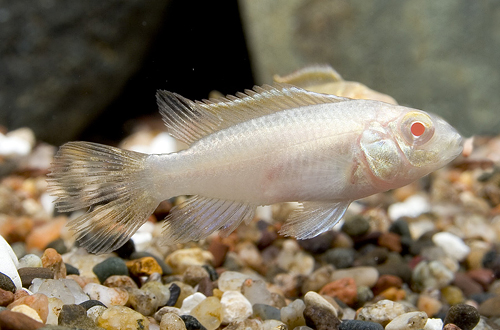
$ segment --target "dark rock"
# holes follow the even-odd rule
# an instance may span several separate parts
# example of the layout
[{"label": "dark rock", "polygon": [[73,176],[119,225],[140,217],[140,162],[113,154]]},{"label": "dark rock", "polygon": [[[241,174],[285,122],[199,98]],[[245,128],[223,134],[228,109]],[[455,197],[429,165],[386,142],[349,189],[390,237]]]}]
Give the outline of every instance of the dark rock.
[{"label": "dark rock", "polygon": [[130,255],[130,259],[132,260],[139,259],[146,257],[151,257],[155,259],[158,264],[161,268],[163,273],[162,275],[169,275],[173,272],[170,266],[168,264],[167,265],[163,259],[151,253],[145,251],[141,251],[139,252],[134,252]]},{"label": "dark rock", "polygon": [[49,243],[46,247],[46,249],[48,248],[52,248],[57,251],[57,253],[61,254],[61,255],[67,252],[68,250],[63,239],[61,238],[59,238]]},{"label": "dark rock", "polygon": [[334,266],[338,269],[347,268],[351,267],[354,263],[356,252],[353,248],[335,248],[327,251],[320,258],[326,263],[332,264]]},{"label": "dark rock", "polygon": [[129,275],[129,272],[125,262],[123,259],[116,257],[111,257],[98,264],[93,267],[93,271],[99,279],[100,283],[104,283],[104,282],[109,276],[116,275]]},{"label": "dark rock", "polygon": [[14,293],[11,292],[6,290],[0,289],[0,306],[6,306],[10,304],[10,303],[14,301]]},{"label": "dark rock", "polygon": [[210,280],[212,281],[216,281],[218,278],[219,277],[217,271],[210,265],[203,265],[202,267],[208,272]]},{"label": "dark rock", "polygon": [[79,269],[67,263],[65,263],[66,269],[66,275],[80,275]]},{"label": "dark rock", "polygon": [[364,304],[370,301],[374,298],[374,294],[370,288],[366,286],[358,286],[357,289],[356,306],[360,307],[364,306]]},{"label": "dark rock", "polygon": [[398,276],[400,278],[406,283],[410,283],[412,275],[412,271],[407,262],[398,254],[393,252],[388,255],[386,262],[380,265],[376,266],[376,267],[379,272],[380,276],[386,274]]},{"label": "dark rock", "polygon": [[360,250],[356,259],[353,265],[356,266],[376,266],[385,262],[388,258],[389,252],[387,248],[378,247],[371,245],[366,245],[365,248]]},{"label": "dark rock", "polygon": [[473,294],[469,297],[468,298],[473,300],[477,302],[479,305],[483,303],[485,301],[495,296],[495,294],[493,293],[476,293],[478,294]]},{"label": "dark rock", "polygon": [[187,330],[207,330],[196,318],[190,315],[181,315],[181,317],[185,324]]},{"label": "dark rock", "polygon": [[0,329],[7,330],[35,330],[40,328],[44,326],[44,324],[40,322],[34,320],[28,316],[24,314],[16,312],[13,312],[9,310],[4,310],[0,312]]},{"label": "dark rock", "polygon": [[465,330],[472,330],[478,323],[480,319],[480,315],[477,309],[472,306],[465,304],[457,304],[452,306],[451,306],[448,312],[444,321],[444,325],[449,324],[453,324],[457,325],[460,329]]},{"label": "dark rock", "polygon": [[423,249],[427,247],[431,247],[435,246],[434,242],[432,240],[432,236],[437,232],[435,231],[430,231],[423,234],[415,241],[411,244],[410,249],[410,253],[413,255],[419,255]]},{"label": "dark rock", "polygon": [[214,257],[213,266],[217,268],[221,266],[225,261],[227,252],[229,251],[229,246],[221,242],[220,238],[214,238],[210,243],[209,248],[208,246],[208,251],[211,252]]},{"label": "dark rock", "polygon": [[272,319],[281,321],[280,310],[281,309],[276,308],[276,307],[265,304],[254,304],[252,308],[253,308],[253,317],[258,317],[264,320]]},{"label": "dark rock", "polygon": [[399,235],[402,237],[407,237],[411,238],[411,234],[409,228],[408,222],[403,218],[400,218],[395,221],[391,224],[388,231]]},{"label": "dark rock", "polygon": [[479,305],[479,309],[478,309],[480,314],[487,317],[491,317],[500,316],[500,295],[495,295],[495,296],[489,299],[488,299]]},{"label": "dark rock", "polygon": [[364,235],[358,236],[353,237],[354,247],[355,249],[359,249],[365,245],[378,245],[378,243],[379,239],[382,234],[381,232],[375,231],[371,232]]},{"label": "dark rock", "polygon": [[306,325],[314,329],[321,330],[335,330],[339,329],[341,322],[332,312],[319,306],[314,305],[310,305],[305,308],[303,313],[306,323]]},{"label": "dark rock", "polygon": [[213,295],[213,291],[214,287],[213,282],[211,281],[209,277],[204,277],[198,284],[198,291],[208,297]]},{"label": "dark rock", "polygon": [[401,238],[402,237],[397,234],[388,232],[381,234],[378,239],[378,245],[382,247],[385,247],[392,251],[400,253],[402,252],[402,247]]},{"label": "dark rock", "polygon": [[3,273],[0,272],[0,289],[2,289],[6,291],[9,291],[13,293],[16,291],[16,287],[11,278]]},{"label": "dark rock", "polygon": [[372,288],[374,295],[378,295],[387,289],[391,287],[401,288],[403,282],[401,278],[397,276],[388,274],[385,274],[380,276],[376,283]]},{"label": "dark rock", "polygon": [[166,305],[167,306],[174,306],[176,303],[181,291],[180,287],[177,284],[173,283],[172,283],[169,288],[170,293],[170,297],[167,302]]},{"label": "dark rock", "polygon": [[28,288],[31,284],[32,280],[35,278],[50,279],[54,279],[54,271],[47,268],[33,267],[24,267],[17,270],[20,276],[22,284],[23,287]]},{"label": "dark rock", "polygon": [[461,328],[456,325],[452,323],[449,323],[444,325],[443,330],[462,330]]},{"label": "dark rock", "polygon": [[356,237],[361,236],[367,234],[370,229],[370,225],[367,219],[364,217],[360,215],[356,215],[356,216],[346,218],[341,230],[351,237]]},{"label": "dark rock", "polygon": [[384,328],[381,324],[373,322],[368,321],[356,320],[343,320],[339,327],[339,330],[383,330]]},{"label": "dark rock", "polygon": [[469,270],[467,273],[468,276],[475,281],[481,285],[485,291],[489,288],[490,284],[495,280],[495,276],[493,270],[485,268],[481,269],[477,269]]},{"label": "dark rock", "polygon": [[483,289],[481,285],[472,279],[466,274],[461,272],[457,272],[452,283],[454,285],[461,289],[463,293],[466,297],[470,297],[470,296],[475,294],[479,294],[483,292]]},{"label": "dark rock", "polygon": [[36,138],[55,144],[62,143],[75,138],[120,92],[127,81],[139,68],[154,36],[158,33],[169,0],[146,3],[141,0],[134,0],[113,2],[93,1],[87,2],[71,1],[61,4],[32,2],[28,0],[6,0],[1,3],[5,12],[2,19],[3,26],[0,30],[0,55],[2,62],[0,69],[0,103],[2,108],[10,111],[0,111],[0,122],[11,129],[26,126],[33,128]]},{"label": "dark rock", "polygon": [[132,239],[130,239],[126,241],[124,245],[121,246],[121,247],[114,251],[120,258],[125,259],[138,259],[141,257],[137,258],[131,258],[131,255],[136,251],[135,246],[135,245]]},{"label": "dark rock", "polygon": [[80,305],[72,304],[70,305],[63,305],[58,318],[58,325],[70,327],[77,327],[81,329],[89,330],[102,329],[96,326],[94,322],[87,316],[86,309]]},{"label": "dark rock", "polygon": [[266,222],[262,220],[259,220],[257,224],[257,228],[258,228],[261,234],[259,239],[257,243],[257,249],[262,250],[269,246],[277,239],[278,235],[275,227]]},{"label": "dark rock", "polygon": [[307,251],[314,254],[319,254],[323,253],[329,249],[330,249],[332,245],[332,241],[335,239],[336,233],[332,231],[327,231],[315,237],[310,239],[300,240],[297,241],[302,248]]},{"label": "dark rock", "polygon": [[85,310],[87,310],[95,306],[101,306],[108,307],[101,302],[97,300],[88,300],[78,304],[81,306],[85,308]]}]

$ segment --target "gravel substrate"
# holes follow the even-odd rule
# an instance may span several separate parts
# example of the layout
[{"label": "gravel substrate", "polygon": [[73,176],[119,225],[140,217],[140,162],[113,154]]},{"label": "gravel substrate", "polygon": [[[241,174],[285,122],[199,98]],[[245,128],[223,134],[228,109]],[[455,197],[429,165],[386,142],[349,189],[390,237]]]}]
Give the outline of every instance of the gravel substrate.
[{"label": "gravel substrate", "polygon": [[[475,138],[474,150],[469,158],[460,158],[450,165],[411,185],[356,202],[349,208],[344,221],[331,231],[309,240],[300,241],[279,236],[278,231],[295,204],[284,204],[260,209],[252,223],[241,226],[226,239],[213,235],[203,241],[173,246],[162,246],[161,233],[162,221],[172,206],[186,198],[182,197],[163,202],[136,235],[114,254],[93,255],[78,247],[65,225],[70,215],[54,214],[51,197],[46,193],[45,175],[55,148],[42,144],[30,144],[31,151],[22,155],[12,153],[0,157],[0,240],[0,307],[0,329],[203,329],[212,330],[275,329],[408,330],[473,329],[500,329],[500,138]],[[141,131],[127,140],[124,144],[153,143],[156,138],[166,138],[149,131]]]}]

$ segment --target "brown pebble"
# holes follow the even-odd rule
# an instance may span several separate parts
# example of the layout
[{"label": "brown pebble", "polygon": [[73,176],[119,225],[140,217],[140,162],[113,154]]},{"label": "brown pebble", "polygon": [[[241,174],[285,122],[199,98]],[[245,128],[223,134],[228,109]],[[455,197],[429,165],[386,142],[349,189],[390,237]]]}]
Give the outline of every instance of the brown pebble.
[{"label": "brown pebble", "polygon": [[203,278],[209,277],[209,275],[205,268],[201,266],[195,265],[190,265],[192,266],[188,266],[183,275],[183,282],[193,287],[197,285]]},{"label": "brown pebble", "polygon": [[478,309],[480,314],[487,317],[491,317],[500,316],[500,296],[498,295],[497,295],[481,303]]},{"label": "brown pebble", "polygon": [[27,291],[23,290],[17,290],[14,295],[14,301],[15,301],[23,297],[29,296],[29,293]]},{"label": "brown pebble", "polygon": [[14,301],[14,293],[1,289],[0,290],[0,306],[6,306]]},{"label": "brown pebble", "polygon": [[398,252],[399,254],[402,250],[401,240],[401,236],[397,234],[390,232],[384,232],[379,236],[378,241],[378,245],[382,247],[385,247],[391,251]]},{"label": "brown pebble", "polygon": [[34,228],[31,232],[26,239],[26,246],[28,250],[35,248],[42,250],[51,242],[56,240],[56,239],[60,238],[61,229],[66,225],[67,221],[67,217],[63,216],[60,216],[40,226]]},{"label": "brown pebble", "polygon": [[208,251],[212,254],[214,258],[213,265],[214,268],[220,267],[224,262],[226,255],[229,250],[229,246],[221,242],[221,240],[219,237],[215,237],[211,242],[208,248]]},{"label": "brown pebble", "polygon": [[113,275],[109,277],[104,281],[103,285],[109,287],[127,289],[138,289],[138,285],[135,283],[133,279],[128,276],[124,275]]},{"label": "brown pebble", "polygon": [[401,278],[397,276],[388,274],[384,274],[379,277],[376,283],[372,288],[372,290],[375,296],[380,294],[382,292],[389,288],[394,287],[400,289],[403,283],[403,282]]},{"label": "brown pebble", "polygon": [[40,328],[44,326],[44,324],[40,322],[36,321],[30,317],[24,314],[7,310],[3,310],[5,311],[0,312],[0,329],[9,330],[9,329],[16,330],[35,330]]},{"label": "brown pebble", "polygon": [[143,276],[148,276],[152,274],[152,273],[156,273],[163,274],[161,267],[156,260],[152,257],[143,257],[143,258],[132,260],[126,262],[127,267],[131,275],[136,277]]},{"label": "brown pebble", "polygon": [[50,279],[54,279],[54,271],[50,269],[46,268],[38,267],[24,267],[17,270],[21,279],[22,285],[23,287],[28,288],[31,284],[33,279],[35,278]]},{"label": "brown pebble", "polygon": [[331,282],[327,284],[320,290],[319,295],[326,295],[332,297],[336,297],[346,304],[351,305],[355,303],[357,298],[357,289],[355,281],[353,278],[344,278]]},{"label": "brown pebble", "polygon": [[198,291],[208,297],[213,295],[213,290],[214,286],[212,281],[211,281],[209,277],[205,277],[199,281],[198,284]]},{"label": "brown pebble", "polygon": [[37,312],[41,320],[45,323],[47,319],[49,311],[48,306],[49,302],[47,296],[39,293],[35,293],[35,294],[19,298],[7,306],[8,310],[13,308],[20,305],[26,305],[30,307]]},{"label": "brown pebble", "polygon": [[395,287],[390,287],[379,294],[378,297],[384,299],[395,301],[403,300],[406,296],[406,291],[402,289],[399,289]]},{"label": "brown pebble", "polygon": [[321,330],[335,330],[339,329],[340,321],[331,311],[321,307],[321,306],[312,305],[310,306],[306,306],[303,313],[306,323],[306,325],[314,329]]},{"label": "brown pebble", "polygon": [[54,273],[54,279],[60,279],[66,277],[66,268],[65,264],[62,259],[62,257],[55,249],[51,248],[47,248],[44,252],[41,258],[43,267],[52,270]]},{"label": "brown pebble", "polygon": [[443,330],[462,330],[461,328],[454,324],[450,323],[446,324],[443,328]]},{"label": "brown pebble", "polygon": [[476,269],[468,271],[467,274],[469,277],[478,283],[482,286],[484,290],[488,290],[489,287],[491,283],[495,280],[495,275],[492,269],[481,268],[483,269]]},{"label": "brown pebble", "polygon": [[466,274],[465,273],[457,272],[452,283],[454,285],[462,290],[463,294],[467,297],[469,297],[474,294],[482,293],[483,291],[483,287]]}]

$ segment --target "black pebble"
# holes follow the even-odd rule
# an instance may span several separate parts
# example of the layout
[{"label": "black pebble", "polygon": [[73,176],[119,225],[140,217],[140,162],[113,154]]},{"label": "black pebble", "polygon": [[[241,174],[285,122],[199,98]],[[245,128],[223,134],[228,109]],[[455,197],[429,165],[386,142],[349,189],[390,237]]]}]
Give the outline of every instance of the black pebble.
[{"label": "black pebble", "polygon": [[218,274],[214,268],[212,266],[208,265],[203,265],[202,267],[206,270],[209,275],[211,281],[216,281],[218,278]]},{"label": "black pebble", "polygon": [[320,254],[326,251],[331,248],[332,244],[336,236],[336,233],[332,231],[327,231],[313,238],[309,239],[299,240],[297,241],[302,248],[307,251],[314,254]]},{"label": "black pebble", "polygon": [[87,310],[95,306],[99,306],[108,307],[105,305],[101,302],[97,300],[88,300],[78,304],[83,307]]},{"label": "black pebble", "polygon": [[477,309],[472,306],[465,304],[459,304],[451,306],[446,316],[444,321],[444,325],[451,323],[454,324],[463,330],[472,330],[478,323],[480,319],[480,315]]},{"label": "black pebble", "polygon": [[173,283],[172,283],[169,288],[170,293],[170,297],[166,304],[166,306],[174,306],[175,304],[176,303],[181,291],[180,287],[177,284]]},{"label": "black pebble", "polygon": [[135,252],[130,255],[130,260],[141,259],[139,258],[147,257],[151,257],[155,259],[162,269],[163,274],[161,275],[166,276],[171,275],[173,272],[170,266],[163,260],[157,256],[151,253],[143,251],[139,252]]},{"label": "black pebble", "polygon": [[63,254],[67,252],[68,252],[68,250],[63,239],[61,238],[59,238],[49,243],[46,247],[46,249],[48,248],[52,248],[56,250],[59,254]]},{"label": "black pebble", "polygon": [[367,219],[364,217],[360,215],[356,215],[356,216],[346,218],[344,224],[341,229],[344,232],[348,235],[352,237],[362,236],[363,235],[367,234],[370,229],[370,225]]},{"label": "black pebble", "polygon": [[124,259],[130,259],[130,256],[136,251],[134,242],[130,239],[127,242],[118,249],[114,251],[114,252],[118,254],[118,256]]},{"label": "black pebble", "polygon": [[311,306],[306,306],[303,313],[306,323],[306,325],[314,329],[319,330],[330,330],[337,329],[341,323],[339,319],[330,311],[325,309],[318,306],[313,305]]},{"label": "black pebble", "polygon": [[348,268],[352,266],[355,259],[356,251],[351,248],[336,248],[326,251],[320,258],[325,262],[333,265],[338,269]]},{"label": "black pebble", "polygon": [[93,271],[98,278],[100,283],[104,283],[107,278],[113,275],[129,275],[128,269],[123,259],[116,257],[111,257],[98,264],[93,267]]},{"label": "black pebble", "polygon": [[207,330],[196,318],[190,315],[181,315],[180,317],[184,322],[187,330]]},{"label": "black pebble", "polygon": [[497,295],[493,294],[495,293],[483,292],[485,293],[480,293],[472,294],[469,298],[477,302],[479,305],[485,301]]},{"label": "black pebble", "polygon": [[494,252],[496,251],[490,251],[485,254],[482,261],[484,266],[484,267],[493,270],[494,274],[496,278],[500,278],[500,253]]},{"label": "black pebble", "polygon": [[72,304],[68,305],[63,305],[60,313],[58,319],[58,323],[60,326],[75,327],[79,329],[94,329],[96,328],[95,324],[87,315],[85,308],[80,305]]},{"label": "black pebble", "polygon": [[339,330],[383,330],[384,328],[381,324],[373,322],[368,321],[356,320],[345,320],[339,325]]},{"label": "black pebble", "polygon": [[411,239],[411,234],[409,228],[408,222],[403,218],[400,218],[395,221],[391,224],[388,231],[399,235],[402,237],[410,237]]},{"label": "black pebble", "polygon": [[6,291],[11,291],[9,292],[15,293],[16,289],[15,285],[11,279],[11,278],[6,275],[5,274],[0,272],[0,288]]},{"label": "black pebble", "polygon": [[80,274],[79,270],[75,267],[67,263],[65,263],[66,269],[66,275],[80,275]]}]

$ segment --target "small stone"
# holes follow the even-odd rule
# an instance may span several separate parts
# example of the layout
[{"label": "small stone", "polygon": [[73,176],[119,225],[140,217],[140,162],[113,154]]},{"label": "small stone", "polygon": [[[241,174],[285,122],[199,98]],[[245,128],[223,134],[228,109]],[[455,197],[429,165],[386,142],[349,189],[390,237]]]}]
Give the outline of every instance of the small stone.
[{"label": "small stone", "polygon": [[222,306],[218,298],[214,297],[209,297],[200,302],[200,303],[191,310],[190,315],[194,316],[207,330],[214,330],[218,328],[222,322],[223,318],[223,311]]},{"label": "small stone", "polygon": [[202,266],[207,272],[211,281],[215,281],[218,280],[219,276],[218,272],[217,272],[213,266],[207,264]]},{"label": "small stone", "polygon": [[445,325],[451,323],[457,325],[460,329],[465,330],[472,330],[478,323],[480,319],[480,315],[477,309],[472,306],[465,304],[458,304],[450,307],[446,315],[444,322]]},{"label": "small stone", "polygon": [[166,263],[163,259],[152,253],[150,253],[146,251],[136,251],[130,255],[130,260],[139,259],[145,257],[150,257],[154,258],[162,270],[162,275],[170,275],[172,274],[172,270],[170,266],[166,264]]},{"label": "small stone", "polygon": [[370,229],[370,225],[367,219],[364,217],[360,215],[356,215],[356,216],[346,218],[344,224],[341,229],[343,232],[352,237],[356,237],[361,236],[367,233]]},{"label": "small stone", "polygon": [[462,292],[458,287],[450,285],[443,288],[441,290],[442,297],[448,304],[453,305],[458,304],[464,302],[465,298]]},{"label": "small stone", "polygon": [[[154,314],[159,306],[157,297],[153,293],[141,290],[142,289],[128,289],[128,298],[127,305],[131,307],[136,311],[142,314],[142,315],[149,316]],[[122,290],[121,288],[116,290]],[[119,305],[124,305],[123,303]]]},{"label": "small stone", "polygon": [[402,279],[397,276],[386,274],[380,276],[376,283],[372,288],[374,295],[378,295],[383,291],[391,287],[400,288],[402,288],[401,287],[403,283]]},{"label": "small stone", "polygon": [[212,281],[211,281],[209,277],[204,277],[206,278],[201,279],[199,283],[198,284],[198,292],[202,293],[206,296],[212,296],[213,294],[213,290],[214,286]]},{"label": "small stone", "polygon": [[323,306],[314,304],[306,304],[306,308],[304,310],[303,315],[307,326],[319,330],[337,330],[341,322],[337,317],[335,312],[334,314],[330,308],[323,308]]},{"label": "small stone", "polygon": [[63,254],[68,252],[68,250],[63,239],[61,238],[59,238],[49,243],[46,247],[46,249],[50,248],[54,249],[57,253],[62,255]]},{"label": "small stone", "polygon": [[221,301],[222,306],[223,310],[223,319],[222,323],[227,324],[235,322],[240,322],[252,315],[252,306],[248,300],[238,291],[225,291],[222,296]]},{"label": "small stone", "polygon": [[32,284],[33,279],[37,278],[46,279],[54,279],[54,271],[50,269],[45,268],[33,267],[26,267],[24,268],[20,268],[18,271],[21,279],[22,285],[22,286],[27,288],[28,287]]},{"label": "small stone", "polygon": [[258,280],[246,279],[243,283],[241,288],[241,292],[252,305],[259,303],[262,304],[267,304],[271,299],[271,293],[268,291],[266,283],[262,280]]},{"label": "small stone", "polygon": [[432,236],[432,240],[436,246],[443,248],[447,255],[451,256],[453,258],[458,261],[464,260],[466,256],[470,253],[470,248],[464,243],[462,239],[455,235],[451,233],[447,232],[439,232]]},{"label": "small stone", "polygon": [[355,259],[356,254],[356,250],[352,248],[333,248],[335,249],[330,249],[324,253],[320,258],[326,263],[332,264],[336,269],[342,269],[352,267]]},{"label": "small stone", "polygon": [[378,241],[378,245],[382,247],[385,247],[392,251],[400,253],[402,251],[401,236],[398,235],[390,232],[384,232],[379,236]]},{"label": "small stone", "polygon": [[79,304],[84,301],[89,300],[89,297],[85,294],[80,286],[74,280],[68,279],[45,279],[35,278],[32,282],[32,284],[29,289],[34,293],[40,293],[45,295],[49,298],[54,297],[62,300],[64,304]]},{"label": "small stone", "polygon": [[466,297],[469,297],[473,295],[478,294],[483,292],[483,290],[482,286],[471,278],[466,274],[461,272],[456,272],[452,284],[457,287],[461,289],[463,293]]},{"label": "small stone", "polygon": [[293,329],[296,327],[306,325],[305,320],[303,314],[306,306],[303,300],[297,299],[291,303],[287,306],[282,308],[280,312],[281,317],[281,321],[288,325],[289,329]]},{"label": "small stone", "polygon": [[114,251],[120,258],[125,259],[137,259],[135,258],[131,258],[131,255],[136,251],[135,246],[135,245],[132,239],[130,239],[126,241],[121,247]]},{"label": "small stone", "polygon": [[428,319],[425,325],[424,330],[442,330],[443,328],[443,323],[442,319],[438,318],[428,318]]},{"label": "small stone", "polygon": [[231,271],[224,271],[220,276],[218,280],[218,286],[221,291],[240,291],[242,286],[246,279],[251,278],[251,276],[237,272]]},{"label": "small stone", "polygon": [[274,276],[273,282],[274,286],[282,292],[285,297],[298,297],[300,294],[300,283],[303,277],[302,275],[291,273],[281,273]]},{"label": "small stone", "polygon": [[190,315],[181,315],[180,317],[184,322],[187,330],[207,330],[196,318]]},{"label": "small stone", "polygon": [[184,314],[190,314],[190,311],[200,303],[207,298],[206,297],[206,296],[198,292],[195,293],[185,298],[182,303],[180,310],[181,315]]},{"label": "small stone", "polygon": [[235,248],[235,252],[237,253],[240,260],[244,265],[253,269],[258,270],[262,269],[263,265],[263,260],[260,252],[256,246],[252,242],[244,241],[237,244]]},{"label": "small stone", "polygon": [[443,305],[440,300],[437,299],[429,295],[425,294],[421,294],[418,299],[417,305],[417,309],[424,312],[429,316],[433,316],[438,314],[437,313],[441,310]]},{"label": "small stone", "polygon": [[94,306],[89,308],[86,313],[88,318],[90,318],[94,323],[95,325],[97,322],[97,320],[107,309],[108,308],[102,305],[96,305]]},{"label": "small stone", "polygon": [[306,307],[315,307],[313,308],[324,310],[335,315],[336,316],[338,316],[338,313],[335,307],[328,301],[323,297],[317,293],[312,291],[305,293],[304,300]]},{"label": "small stone", "polygon": [[332,231],[327,231],[313,238],[309,239],[299,240],[298,243],[304,250],[309,252],[313,254],[321,254],[331,248],[332,242],[335,239],[336,233]]},{"label": "small stone", "polygon": [[480,269],[474,269],[467,272],[467,275],[471,278],[478,283],[486,290],[495,279],[495,275],[491,269],[482,268]]},{"label": "small stone", "polygon": [[353,267],[348,269],[337,270],[333,273],[331,277],[331,281],[333,281],[344,278],[352,278],[357,285],[361,285],[369,287],[373,287],[376,283],[379,277],[379,273],[376,268],[372,267]]},{"label": "small stone", "polygon": [[99,284],[93,283],[88,283],[82,290],[91,298],[89,299],[98,300],[108,307],[115,305],[120,305],[122,306],[126,304],[129,298],[128,292],[123,289],[119,288],[109,288]]},{"label": "small stone", "polygon": [[128,261],[126,263],[127,266],[131,275],[137,277],[144,276],[148,276],[154,273],[158,273],[162,274],[162,270],[159,264],[154,258],[150,257],[144,257],[139,259]]},{"label": "small stone", "polygon": [[365,286],[358,286],[357,289],[357,296],[356,301],[358,306],[362,306],[366,303],[370,301],[374,298],[374,295],[372,291],[369,287]]},{"label": "small stone", "polygon": [[401,278],[404,283],[410,283],[412,275],[412,270],[408,264],[408,262],[401,257],[402,256],[395,252],[387,254],[386,261],[376,267],[380,275],[388,274],[397,276]]},{"label": "small stone", "polygon": [[13,302],[14,300],[14,293],[10,292],[12,291],[8,291],[1,289],[0,290],[0,306],[6,306]]},{"label": "small stone", "polygon": [[215,267],[219,267],[223,264],[226,257],[226,255],[229,250],[229,246],[221,242],[220,238],[217,237],[212,240],[209,245],[208,250],[213,256],[213,266]]},{"label": "small stone", "polygon": [[48,307],[48,298],[44,294],[36,293],[35,294],[28,296],[23,297],[16,300],[7,307],[12,310],[16,306],[24,305],[28,306],[34,310],[35,310],[41,320],[44,324],[47,320],[48,312],[49,314]]},{"label": "small stone", "polygon": [[0,289],[2,289],[6,291],[9,291],[14,293],[16,291],[16,287],[14,283],[11,278],[3,273],[0,272]]},{"label": "small stone", "polygon": [[144,316],[137,312],[127,307],[123,306],[110,306],[107,310],[103,312],[101,316],[97,318],[97,325],[104,328],[108,330],[135,329],[148,329],[150,323],[148,319]]},{"label": "small stone", "polygon": [[424,328],[428,318],[424,312],[416,311],[418,312],[411,312],[400,315],[396,317],[385,326],[385,330],[416,330]]},{"label": "small stone", "polygon": [[111,275],[104,281],[103,285],[108,287],[112,287],[126,289],[137,289],[138,287],[136,283],[135,283],[133,279],[126,275]]},{"label": "small stone", "polygon": [[380,298],[395,301],[403,300],[406,296],[406,291],[403,289],[398,289],[394,287],[391,287],[380,293],[376,298]]},{"label": "small stone", "polygon": [[79,305],[72,304],[70,305],[63,305],[58,318],[58,324],[62,326],[79,328],[87,330],[97,329],[95,323],[87,316],[87,312],[85,308]]},{"label": "small stone", "polygon": [[42,267],[42,261],[40,257],[34,254],[28,254],[19,259],[19,263],[18,268],[31,267]]},{"label": "small stone", "polygon": [[14,312],[21,313],[31,318],[36,321],[40,322],[44,323],[43,322],[38,313],[32,308],[26,305],[22,304],[18,305],[17,305],[11,308],[11,311]]},{"label": "small stone", "polygon": [[60,312],[62,309],[63,303],[60,299],[53,297],[49,298],[48,299],[48,314],[46,324],[58,325],[58,319]]},{"label": "small stone", "polygon": [[165,306],[167,303],[170,297],[170,292],[169,288],[161,283],[156,281],[151,281],[153,282],[148,282],[144,284],[141,288],[143,291],[152,293],[153,294],[157,297],[157,302],[158,306]]},{"label": "small stone", "polygon": [[320,295],[325,295],[329,296],[333,298],[337,298],[348,305],[352,305],[356,302],[357,296],[357,289],[355,279],[347,277],[346,278],[342,278],[329,283],[323,287],[320,291]]},{"label": "small stone", "polygon": [[176,314],[172,313],[165,313],[162,317],[160,323],[160,330],[187,330],[186,326],[184,322],[181,317]]},{"label": "small stone", "polygon": [[341,324],[339,326],[339,330],[384,330],[384,328],[378,323],[366,321],[356,320],[343,320]]},{"label": "small stone", "polygon": [[253,310],[253,317],[257,317],[263,320],[273,319],[276,320],[281,320],[281,314],[280,309],[276,308],[276,307],[265,304],[255,304],[252,306]]},{"label": "small stone", "polygon": [[391,224],[389,228],[389,232],[391,232],[397,234],[402,237],[411,237],[410,228],[409,230],[408,222],[404,219],[406,218],[399,218],[399,219],[395,221]]},{"label": "small stone", "polygon": [[283,322],[276,320],[267,320],[262,322],[262,330],[286,330],[287,328],[287,327]]},{"label": "small stone", "polygon": [[204,278],[208,278],[209,276],[208,272],[202,266],[198,266],[195,265],[187,267],[187,268],[183,275],[183,282],[194,287],[195,286]]},{"label": "small stone", "polygon": [[357,319],[360,320],[375,322],[385,326],[396,317],[410,311],[410,308],[400,303],[387,300],[382,300],[372,305],[361,308],[357,313]]},{"label": "small stone", "polygon": [[454,272],[450,270],[444,265],[440,261],[434,260],[436,261],[423,261],[418,264],[414,269],[412,275],[412,286],[416,291],[421,292],[425,290],[439,289],[443,288],[452,282],[454,278]]},{"label": "small stone", "polygon": [[283,248],[279,253],[277,257],[277,265],[292,275],[309,275],[313,272],[314,268],[314,259],[311,255],[300,250],[299,244],[295,240],[287,239],[283,244]]},{"label": "small stone", "polygon": [[67,220],[66,216],[60,216],[40,226],[35,227],[26,238],[26,244],[28,250],[34,249],[43,250],[46,248],[49,243],[59,238],[61,231],[66,224]]},{"label": "small stone", "polygon": [[54,279],[66,278],[66,267],[64,263],[60,254],[54,249],[49,248],[44,251],[44,253],[41,258],[43,267],[52,270],[54,273]]},{"label": "small stone", "polygon": [[191,248],[187,249],[183,249],[177,250],[168,255],[166,261],[168,265],[172,268],[174,274],[183,274],[188,267],[192,265],[197,265],[201,266],[205,264],[211,264],[213,261],[213,255],[209,252],[203,250],[199,248]]},{"label": "small stone", "polygon": [[325,265],[327,266],[320,267],[304,280],[301,290],[303,292],[315,291],[316,292],[320,290],[324,286],[330,282],[330,279],[335,269],[332,265]]},{"label": "small stone", "polygon": [[11,310],[4,310],[0,312],[0,329],[34,330],[43,327],[44,325],[43,323],[36,321],[30,317],[22,313],[10,311]]},{"label": "small stone", "polygon": [[178,284],[172,283],[169,287],[170,296],[166,304],[166,306],[172,306],[176,305],[176,301],[177,302],[181,292],[181,288],[177,285]]},{"label": "small stone", "polygon": [[450,323],[446,324],[443,328],[443,330],[462,330],[461,328],[456,325],[452,323]]},{"label": "small stone", "polygon": [[83,307],[87,310],[95,306],[101,306],[106,307],[103,303],[98,300],[88,300],[86,301],[79,304],[79,305]]},{"label": "small stone", "polygon": [[107,278],[113,275],[130,275],[126,263],[121,258],[115,257],[111,257],[95,265],[92,270],[99,279],[100,283],[104,283]]},{"label": "small stone", "polygon": [[80,275],[80,274],[79,270],[75,267],[69,264],[65,263],[66,271],[66,276],[69,275]]}]

